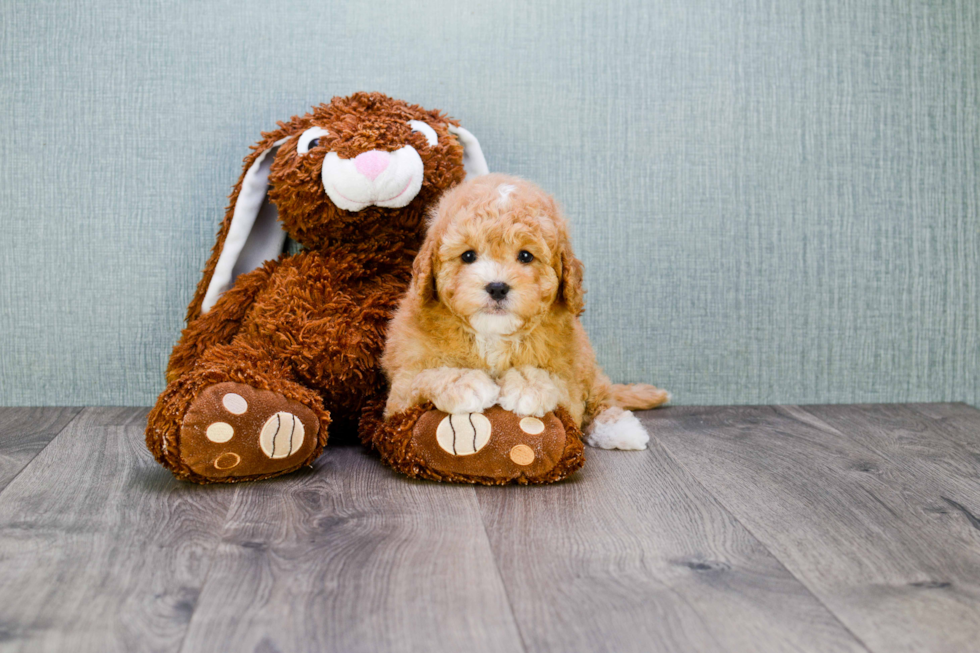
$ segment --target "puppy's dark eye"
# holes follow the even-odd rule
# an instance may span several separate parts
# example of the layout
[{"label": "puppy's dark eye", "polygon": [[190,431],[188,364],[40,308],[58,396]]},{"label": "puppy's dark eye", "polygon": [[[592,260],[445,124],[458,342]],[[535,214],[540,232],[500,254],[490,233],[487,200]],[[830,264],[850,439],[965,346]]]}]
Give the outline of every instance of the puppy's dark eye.
[{"label": "puppy's dark eye", "polygon": [[319,144],[319,138],[315,138],[308,143],[308,148],[311,149],[317,147]]},{"label": "puppy's dark eye", "polygon": [[475,262],[477,258],[477,253],[473,250],[468,250],[461,255],[462,262],[467,264]]},{"label": "puppy's dark eye", "polygon": [[524,264],[529,264],[534,260],[534,256],[529,252],[525,250],[521,250],[518,255],[518,261]]}]

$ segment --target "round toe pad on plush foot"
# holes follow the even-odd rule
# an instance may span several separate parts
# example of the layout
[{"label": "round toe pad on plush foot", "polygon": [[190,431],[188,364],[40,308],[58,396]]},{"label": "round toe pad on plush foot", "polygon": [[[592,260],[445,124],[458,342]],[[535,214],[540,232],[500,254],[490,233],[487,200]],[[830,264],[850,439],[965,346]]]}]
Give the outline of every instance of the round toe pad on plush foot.
[{"label": "round toe pad on plush foot", "polygon": [[504,483],[521,479],[530,480],[544,476],[558,464],[566,447],[566,431],[560,420],[551,412],[541,418],[529,417],[522,418],[495,405],[481,413],[451,415],[437,410],[424,413],[415,424],[412,435],[412,445],[417,456],[440,477],[447,481]]},{"label": "round toe pad on plush foot", "polygon": [[240,383],[224,382],[206,388],[188,409],[181,427],[179,446],[181,459],[192,471],[208,480],[225,481],[246,478],[259,478],[294,470],[307,462],[316,447],[319,424],[317,417],[308,407],[274,392],[256,389]]}]

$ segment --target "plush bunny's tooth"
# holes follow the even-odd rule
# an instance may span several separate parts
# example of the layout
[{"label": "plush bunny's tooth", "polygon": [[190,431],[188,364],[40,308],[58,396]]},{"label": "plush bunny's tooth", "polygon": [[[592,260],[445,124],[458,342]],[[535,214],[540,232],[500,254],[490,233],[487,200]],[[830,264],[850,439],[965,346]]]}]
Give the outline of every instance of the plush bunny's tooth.
[{"label": "plush bunny's tooth", "polygon": [[234,207],[231,221],[201,305],[201,313],[208,312],[239,275],[255,269],[266,261],[276,259],[282,252],[287,236],[278,218],[278,211],[274,203],[266,201],[269,172],[279,148],[289,137],[275,141],[272,147],[261,153],[242,177],[240,190]]}]

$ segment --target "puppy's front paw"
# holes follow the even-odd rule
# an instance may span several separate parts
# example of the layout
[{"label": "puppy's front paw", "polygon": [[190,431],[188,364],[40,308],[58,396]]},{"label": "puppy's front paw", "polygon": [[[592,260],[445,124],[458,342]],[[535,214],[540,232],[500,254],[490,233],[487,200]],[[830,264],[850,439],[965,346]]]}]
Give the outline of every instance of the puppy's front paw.
[{"label": "puppy's front paw", "polygon": [[509,369],[499,380],[500,389],[499,406],[520,416],[531,416],[540,417],[555,409],[565,397],[561,389],[548,372],[542,369],[533,367],[524,367]]},{"label": "puppy's front paw", "polygon": [[478,413],[497,403],[500,390],[499,386],[485,372],[478,370],[458,370],[454,369],[443,377],[437,387],[432,390],[429,397],[437,409],[450,414],[471,413]]}]

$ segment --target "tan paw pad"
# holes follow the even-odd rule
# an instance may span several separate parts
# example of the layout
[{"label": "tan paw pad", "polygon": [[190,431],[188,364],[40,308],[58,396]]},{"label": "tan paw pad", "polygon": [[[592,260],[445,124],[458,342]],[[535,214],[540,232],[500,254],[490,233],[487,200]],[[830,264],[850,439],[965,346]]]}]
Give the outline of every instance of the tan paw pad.
[{"label": "tan paw pad", "polygon": [[234,434],[234,429],[230,424],[223,422],[215,422],[208,426],[206,432],[206,437],[211,441],[217,443],[222,443],[230,441]]},{"label": "tan paw pad", "polygon": [[266,421],[260,433],[259,443],[263,453],[270,458],[275,459],[287,457],[299,449],[303,442],[305,430],[302,422],[290,412],[280,411],[273,415]]},{"label": "tan paw pad", "polygon": [[436,439],[440,447],[445,451],[455,456],[466,456],[474,454],[481,450],[489,441],[492,429],[490,422],[482,413],[448,415],[440,422],[436,432]]},{"label": "tan paw pad", "polygon": [[517,465],[526,466],[534,462],[535,457],[535,453],[528,445],[522,444],[518,444],[511,449],[509,455],[510,459]]},{"label": "tan paw pad", "polygon": [[524,417],[519,423],[520,428],[527,434],[536,435],[542,433],[545,429],[545,425],[540,419],[533,417]]},{"label": "tan paw pad", "polygon": [[214,461],[214,467],[219,470],[227,470],[236,467],[241,461],[240,456],[232,452],[225,452],[217,457]]},{"label": "tan paw pad", "polygon": [[227,393],[222,399],[222,403],[225,409],[229,412],[236,415],[242,415],[248,410],[248,402],[240,395],[236,393]]}]

